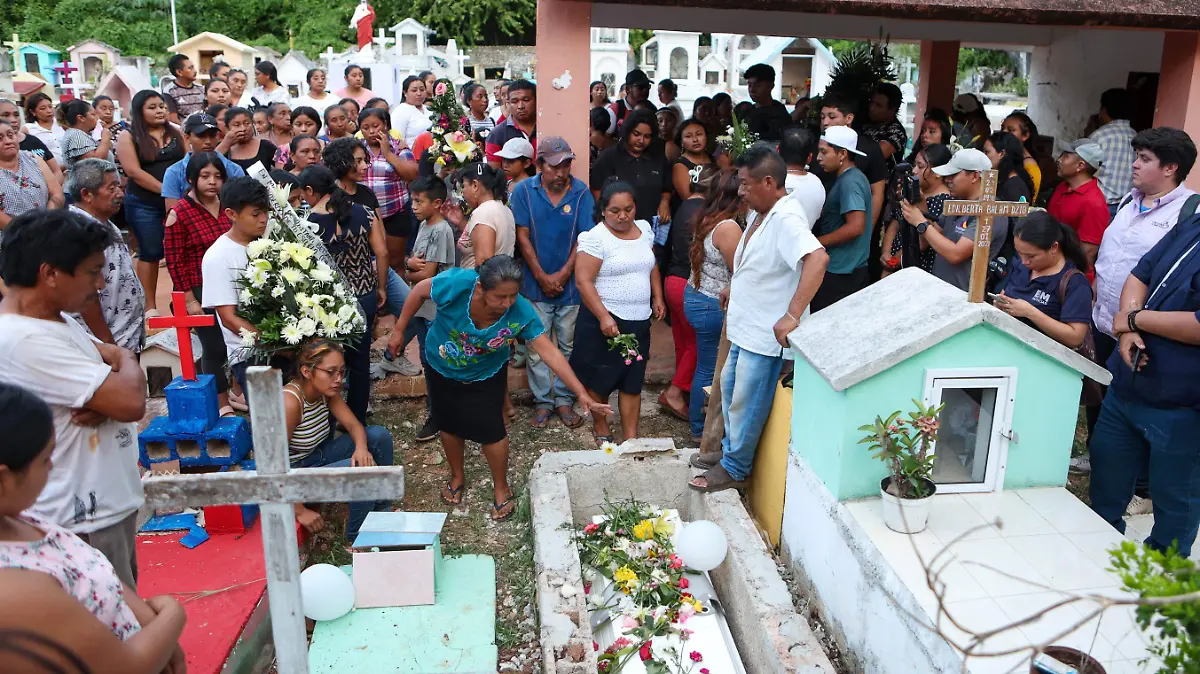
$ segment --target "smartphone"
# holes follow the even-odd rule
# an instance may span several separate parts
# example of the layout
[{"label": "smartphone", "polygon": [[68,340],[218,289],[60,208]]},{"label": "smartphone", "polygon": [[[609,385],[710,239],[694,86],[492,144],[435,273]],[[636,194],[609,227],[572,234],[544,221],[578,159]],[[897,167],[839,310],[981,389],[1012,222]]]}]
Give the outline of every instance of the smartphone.
[{"label": "smartphone", "polygon": [[1144,353],[1144,350],[1135,345],[1133,345],[1131,349],[1131,362],[1133,363],[1132,372],[1135,373],[1139,370],[1138,365]]},{"label": "smartphone", "polygon": [[997,302],[1003,304],[1007,304],[1007,299],[1005,296],[996,294],[987,291],[986,296],[994,302]]}]

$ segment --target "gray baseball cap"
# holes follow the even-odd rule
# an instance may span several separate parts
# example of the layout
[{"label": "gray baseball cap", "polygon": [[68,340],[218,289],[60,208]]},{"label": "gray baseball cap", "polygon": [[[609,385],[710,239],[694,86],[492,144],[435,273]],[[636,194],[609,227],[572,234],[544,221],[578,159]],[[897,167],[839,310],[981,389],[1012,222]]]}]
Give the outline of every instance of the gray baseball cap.
[{"label": "gray baseball cap", "polygon": [[1089,139],[1086,138],[1073,141],[1063,153],[1072,153],[1077,155],[1089,165],[1096,169],[1101,168],[1104,162],[1104,152],[1102,147],[1097,143]]}]

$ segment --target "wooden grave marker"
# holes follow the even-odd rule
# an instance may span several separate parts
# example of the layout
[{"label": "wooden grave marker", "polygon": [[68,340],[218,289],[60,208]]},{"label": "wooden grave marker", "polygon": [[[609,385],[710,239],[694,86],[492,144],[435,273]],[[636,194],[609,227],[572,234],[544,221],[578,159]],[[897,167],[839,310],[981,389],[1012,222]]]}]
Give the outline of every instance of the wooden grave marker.
[{"label": "wooden grave marker", "polygon": [[144,480],[146,504],[152,507],[256,504],[260,505],[268,596],[277,667],[279,674],[308,674],[307,641],[300,586],[299,553],[293,504],[299,502],[347,502],[402,498],[404,489],[403,467],[307,468],[290,469],[281,377],[279,370],[255,365],[246,372],[257,470],[189,475],[154,476]]},{"label": "wooden grave marker", "polygon": [[1030,204],[1023,202],[1004,202],[995,200],[998,177],[997,170],[982,171],[983,193],[979,201],[966,201],[958,200],[944,202],[943,214],[953,216],[972,216],[977,218],[976,234],[971,262],[971,272],[968,298],[968,302],[983,303],[985,298],[987,272],[990,260],[990,252],[992,225],[994,217],[1024,217],[1029,212]]}]

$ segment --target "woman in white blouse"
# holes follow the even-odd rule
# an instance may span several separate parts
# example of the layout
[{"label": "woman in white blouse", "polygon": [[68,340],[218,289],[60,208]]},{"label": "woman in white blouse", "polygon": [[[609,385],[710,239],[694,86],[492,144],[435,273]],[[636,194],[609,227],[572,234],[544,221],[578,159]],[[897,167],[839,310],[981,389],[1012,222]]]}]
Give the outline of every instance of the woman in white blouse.
[{"label": "woman in white blouse", "polygon": [[[619,392],[618,400],[624,441],[637,437],[643,380],[650,352],[650,316],[661,320],[666,312],[661,280],[653,249],[653,232],[649,222],[635,219],[634,189],[630,184],[618,181],[605,186],[597,203],[600,224],[578,236],[575,279],[583,304],[577,317],[571,365],[594,400],[607,400],[614,390]],[[593,434],[598,444],[614,441],[608,421],[603,415],[593,415]],[[623,335],[632,335],[637,342],[632,353],[625,347],[614,347],[608,340]]]},{"label": "woman in white blouse", "polygon": [[59,165],[63,164],[61,152],[61,142],[66,130],[56,121],[56,106],[47,94],[39,92],[27,98],[25,105],[25,111],[27,124],[25,132],[41,141],[51,153]]},{"label": "woman in white blouse", "polygon": [[403,81],[402,88],[403,102],[391,109],[392,127],[401,134],[404,142],[411,146],[419,135],[430,128],[432,124],[429,111],[423,104],[429,96],[424,82],[417,76],[409,76]]}]

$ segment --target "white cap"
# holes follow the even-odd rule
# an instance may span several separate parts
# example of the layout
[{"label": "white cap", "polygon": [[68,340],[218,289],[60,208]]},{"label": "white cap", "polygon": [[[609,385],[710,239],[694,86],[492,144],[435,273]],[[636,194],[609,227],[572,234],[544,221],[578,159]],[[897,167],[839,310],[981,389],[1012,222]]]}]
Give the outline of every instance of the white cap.
[{"label": "white cap", "polygon": [[496,156],[506,159],[514,159],[521,158],[534,159],[534,149],[530,142],[524,138],[518,137],[509,139],[503,146],[501,150],[495,153]]},{"label": "white cap", "polygon": [[828,144],[845,150],[856,155],[865,156],[865,153],[857,150],[858,138],[858,134],[851,128],[847,126],[831,126],[825,130],[821,138],[824,141]]},{"label": "white cap", "polygon": [[937,175],[945,177],[953,175],[963,171],[969,171],[973,172],[991,170],[992,166],[991,160],[982,151],[972,148],[964,148],[955,153],[950,161],[944,165],[932,168],[933,172]]}]

